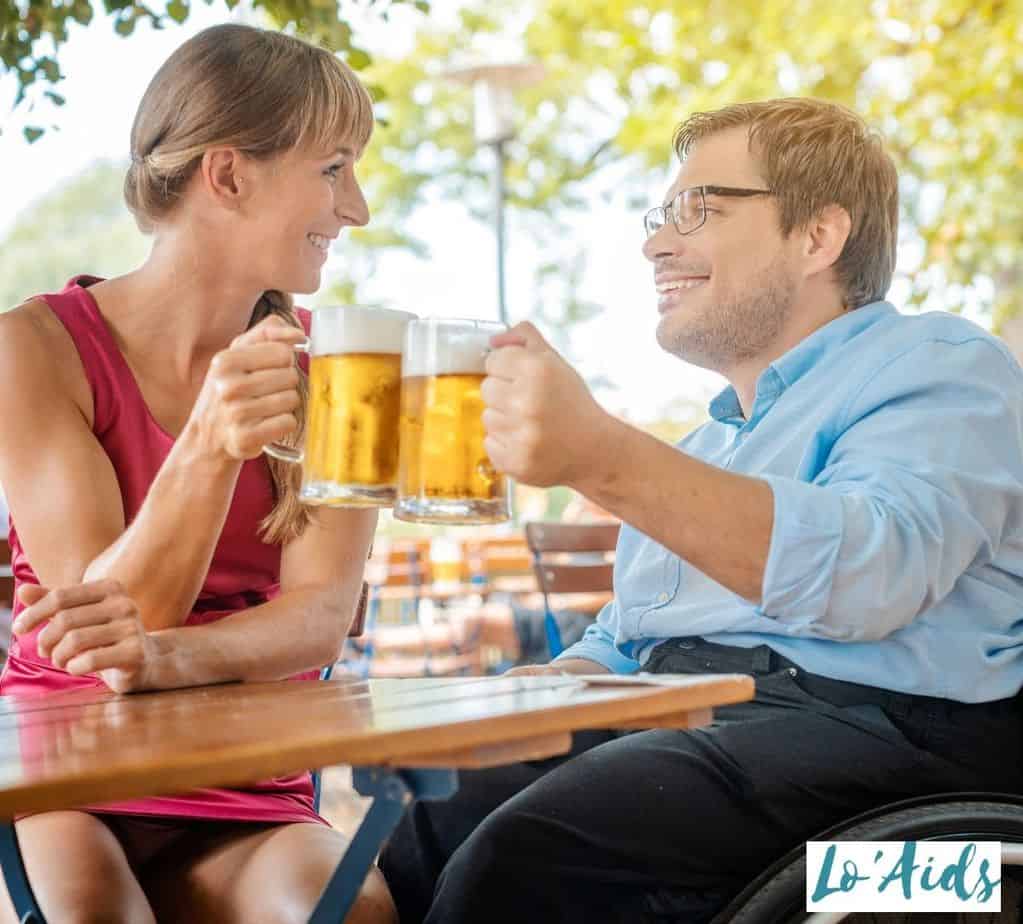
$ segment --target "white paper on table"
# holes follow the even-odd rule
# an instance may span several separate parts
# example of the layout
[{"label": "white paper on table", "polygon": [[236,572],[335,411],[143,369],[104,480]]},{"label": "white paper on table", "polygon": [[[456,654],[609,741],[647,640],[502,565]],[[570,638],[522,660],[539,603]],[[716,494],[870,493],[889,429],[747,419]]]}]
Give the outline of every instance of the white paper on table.
[{"label": "white paper on table", "polygon": [[656,674],[641,672],[636,674],[627,675],[613,674],[575,674],[571,676],[591,686],[632,686],[637,685],[682,687],[705,681],[710,674]]}]

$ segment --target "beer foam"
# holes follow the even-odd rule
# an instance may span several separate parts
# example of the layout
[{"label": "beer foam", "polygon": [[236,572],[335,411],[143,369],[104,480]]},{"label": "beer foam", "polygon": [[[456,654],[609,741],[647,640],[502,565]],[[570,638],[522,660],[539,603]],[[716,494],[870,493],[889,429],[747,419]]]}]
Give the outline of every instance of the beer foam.
[{"label": "beer foam", "polygon": [[312,316],[312,339],[314,355],[360,353],[397,354],[401,353],[407,323],[416,319],[417,315],[402,311],[356,307],[314,309]]},{"label": "beer foam", "polygon": [[402,376],[409,377],[449,374],[484,374],[490,338],[505,329],[503,325],[487,322],[432,320],[409,324],[406,332],[405,345],[402,357]]}]

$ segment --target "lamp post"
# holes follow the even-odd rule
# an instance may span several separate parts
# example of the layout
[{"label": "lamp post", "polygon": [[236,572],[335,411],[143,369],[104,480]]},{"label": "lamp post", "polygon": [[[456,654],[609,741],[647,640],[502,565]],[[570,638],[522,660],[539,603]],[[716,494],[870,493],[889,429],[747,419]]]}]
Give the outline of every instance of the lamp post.
[{"label": "lamp post", "polygon": [[492,148],[494,157],[493,178],[494,221],[497,252],[498,311],[500,322],[507,324],[508,320],[505,292],[505,230],[504,221],[506,145],[515,135],[514,117],[515,113],[514,89],[539,82],[543,75],[543,67],[534,63],[509,63],[469,67],[450,72],[448,76],[457,81],[472,87],[474,94],[474,132],[477,143]]}]

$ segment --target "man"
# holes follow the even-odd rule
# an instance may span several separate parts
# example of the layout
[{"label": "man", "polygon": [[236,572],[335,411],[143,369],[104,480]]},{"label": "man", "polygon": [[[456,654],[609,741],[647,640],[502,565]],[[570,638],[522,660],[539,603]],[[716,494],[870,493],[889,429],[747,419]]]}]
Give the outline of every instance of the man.
[{"label": "man", "polygon": [[568,758],[466,775],[452,803],[422,803],[409,810],[381,861],[405,922],[553,922],[706,920],[772,860],[846,817],[899,798],[958,789],[1019,789],[1023,751],[1015,696],[1023,681],[1023,374],[1002,343],[963,319],[940,313],[907,318],[882,300],[892,279],[897,235],[897,175],[880,141],[855,114],[829,103],[797,98],[739,105],[691,117],[675,133],[681,168],[662,205],[647,213],[644,253],[654,266],[660,346],[681,359],[722,373],[731,383],[710,405],[710,421],[673,448],[611,417],[597,405],[578,376],[527,323],[495,339],[484,388],[488,451],[496,467],[531,485],[569,484],[622,520],[613,600],[581,640],[537,672],[750,672],[758,679],[756,701],[718,710],[712,727],[693,731],[660,730],[579,740]]}]

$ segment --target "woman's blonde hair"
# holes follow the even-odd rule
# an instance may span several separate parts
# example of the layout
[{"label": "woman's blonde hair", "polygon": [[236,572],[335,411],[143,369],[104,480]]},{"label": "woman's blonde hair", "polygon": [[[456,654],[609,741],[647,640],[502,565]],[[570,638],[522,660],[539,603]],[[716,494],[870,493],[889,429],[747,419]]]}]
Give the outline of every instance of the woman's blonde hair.
[{"label": "woman's blonde hair", "polygon": [[[297,147],[327,152],[344,142],[360,151],[368,141],[373,127],[372,100],[349,67],[328,51],[291,36],[237,24],[224,24],[205,29],[177,49],[160,68],[143,95],[131,130],[131,163],[124,182],[124,198],[142,232],[148,232],[173,210],[209,147],[233,147],[256,159],[269,159]],[[308,510],[298,502],[299,467],[269,459],[275,498],[274,508],[260,525],[264,541],[281,544],[300,535],[309,521]],[[272,314],[292,325],[301,328],[290,295],[270,289],[255,303],[249,327]],[[301,374],[299,428],[291,442],[299,442],[304,426],[308,379]]]},{"label": "woman's blonde hair", "polygon": [[834,267],[848,310],[883,298],[890,286],[895,267],[898,220],[898,180],[896,168],[881,139],[858,115],[841,105],[810,98],[787,98],[731,105],[715,111],[695,113],[677,127],[673,147],[682,161],[698,139],[735,127],[748,126],[750,151],[756,156],[768,188],[774,191],[779,207],[782,233],[787,236],[793,229],[804,227],[828,205],[839,205],[851,218],[850,234]]}]

